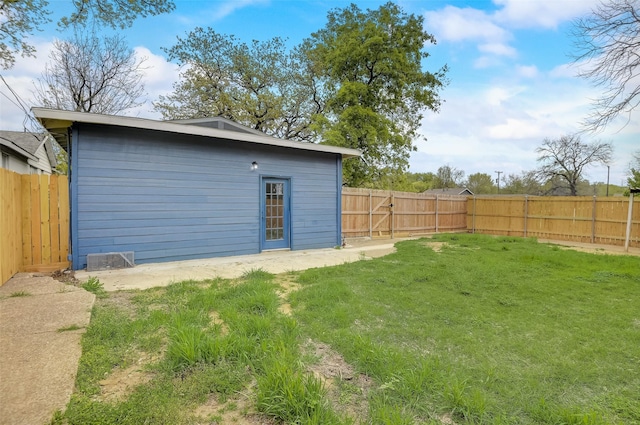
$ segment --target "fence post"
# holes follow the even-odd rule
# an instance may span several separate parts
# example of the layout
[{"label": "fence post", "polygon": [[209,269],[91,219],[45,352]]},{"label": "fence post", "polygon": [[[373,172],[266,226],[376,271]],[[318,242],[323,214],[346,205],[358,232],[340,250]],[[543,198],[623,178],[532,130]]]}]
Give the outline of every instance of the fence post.
[{"label": "fence post", "polygon": [[626,231],[625,244],[625,252],[628,252],[630,236],[631,234],[632,223],[633,207],[634,194],[635,193],[631,192],[629,198],[629,203],[628,214]]},{"label": "fence post", "polygon": [[473,207],[472,226],[472,234],[475,234],[475,229],[476,211],[476,197],[474,194],[473,199]]},{"label": "fence post", "polygon": [[593,196],[592,211],[592,226],[591,239],[591,243],[594,244],[595,243],[596,221],[596,195]]},{"label": "fence post", "polygon": [[373,209],[372,202],[372,191],[370,188],[369,193],[369,236],[371,240],[372,238],[372,212],[373,214],[372,207]]},{"label": "fence post", "polygon": [[436,194],[435,217],[435,232],[438,233],[439,231],[439,196],[440,195]]},{"label": "fence post", "polygon": [[392,191],[390,198],[390,221],[391,239],[394,239],[394,194]]},{"label": "fence post", "polygon": [[524,228],[523,237],[526,238],[527,236],[527,227],[528,207],[528,195],[525,195],[524,200]]}]

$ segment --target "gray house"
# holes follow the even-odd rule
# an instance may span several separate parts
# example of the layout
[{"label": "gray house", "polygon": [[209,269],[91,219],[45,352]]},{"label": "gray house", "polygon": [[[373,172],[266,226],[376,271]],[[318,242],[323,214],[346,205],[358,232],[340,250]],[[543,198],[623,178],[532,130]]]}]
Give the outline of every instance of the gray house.
[{"label": "gray house", "polygon": [[56,161],[51,137],[44,133],[36,133],[17,131],[0,131],[0,167],[12,171],[22,174],[51,174],[56,167]]},{"label": "gray house", "polygon": [[160,262],[258,253],[265,250],[286,249],[293,250],[332,247],[341,243],[341,212],[342,160],[361,155],[357,150],[277,139],[220,118],[199,120],[165,121],[34,108],[34,115],[70,155],[71,258],[74,269],[86,268],[88,254],[133,252],[137,263]]}]

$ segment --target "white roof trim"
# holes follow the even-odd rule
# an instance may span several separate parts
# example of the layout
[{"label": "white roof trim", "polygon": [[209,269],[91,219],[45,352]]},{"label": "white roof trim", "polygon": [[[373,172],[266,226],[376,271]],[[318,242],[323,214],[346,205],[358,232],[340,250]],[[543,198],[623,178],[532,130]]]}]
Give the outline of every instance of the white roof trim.
[{"label": "white roof trim", "polygon": [[59,130],[63,128],[69,128],[75,122],[107,125],[152,130],[182,134],[194,135],[231,140],[235,140],[266,145],[303,150],[339,154],[345,158],[362,156],[360,150],[311,143],[307,143],[275,138],[265,135],[258,135],[185,124],[141,118],[58,110],[43,108],[32,108],[33,114],[47,130]]}]

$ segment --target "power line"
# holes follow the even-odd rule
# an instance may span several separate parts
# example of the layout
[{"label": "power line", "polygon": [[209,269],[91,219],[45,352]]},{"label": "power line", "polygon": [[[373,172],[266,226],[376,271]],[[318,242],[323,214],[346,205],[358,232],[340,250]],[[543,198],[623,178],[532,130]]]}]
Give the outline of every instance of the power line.
[{"label": "power line", "polygon": [[39,122],[32,116],[30,111],[25,102],[11,86],[7,82],[2,74],[0,74],[0,79],[4,84],[13,96],[15,101],[9,97],[6,93],[2,93],[9,101],[20,109],[25,115],[22,125],[24,130],[30,132],[32,132],[25,127],[28,120],[37,128],[41,127]]}]

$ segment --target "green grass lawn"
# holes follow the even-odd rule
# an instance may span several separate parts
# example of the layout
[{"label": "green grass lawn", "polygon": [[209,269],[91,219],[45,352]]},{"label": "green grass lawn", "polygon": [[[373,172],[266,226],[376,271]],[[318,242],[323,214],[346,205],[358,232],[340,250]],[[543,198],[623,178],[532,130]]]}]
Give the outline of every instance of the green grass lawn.
[{"label": "green grass lawn", "polygon": [[[377,259],[275,276],[254,269],[241,279],[181,283],[145,291],[113,293],[98,299],[84,340],[75,393],[65,413],[55,415],[54,424],[182,424],[253,423],[350,424],[640,424],[640,259],[636,257],[586,254],[526,239],[459,234],[398,243],[396,253]],[[310,372],[323,360],[308,347],[321,343],[352,370],[346,375],[319,376]],[[134,368],[143,377],[117,396],[106,397],[105,378]],[[281,313],[281,283],[292,284],[300,286],[287,294],[292,316]]]}]

